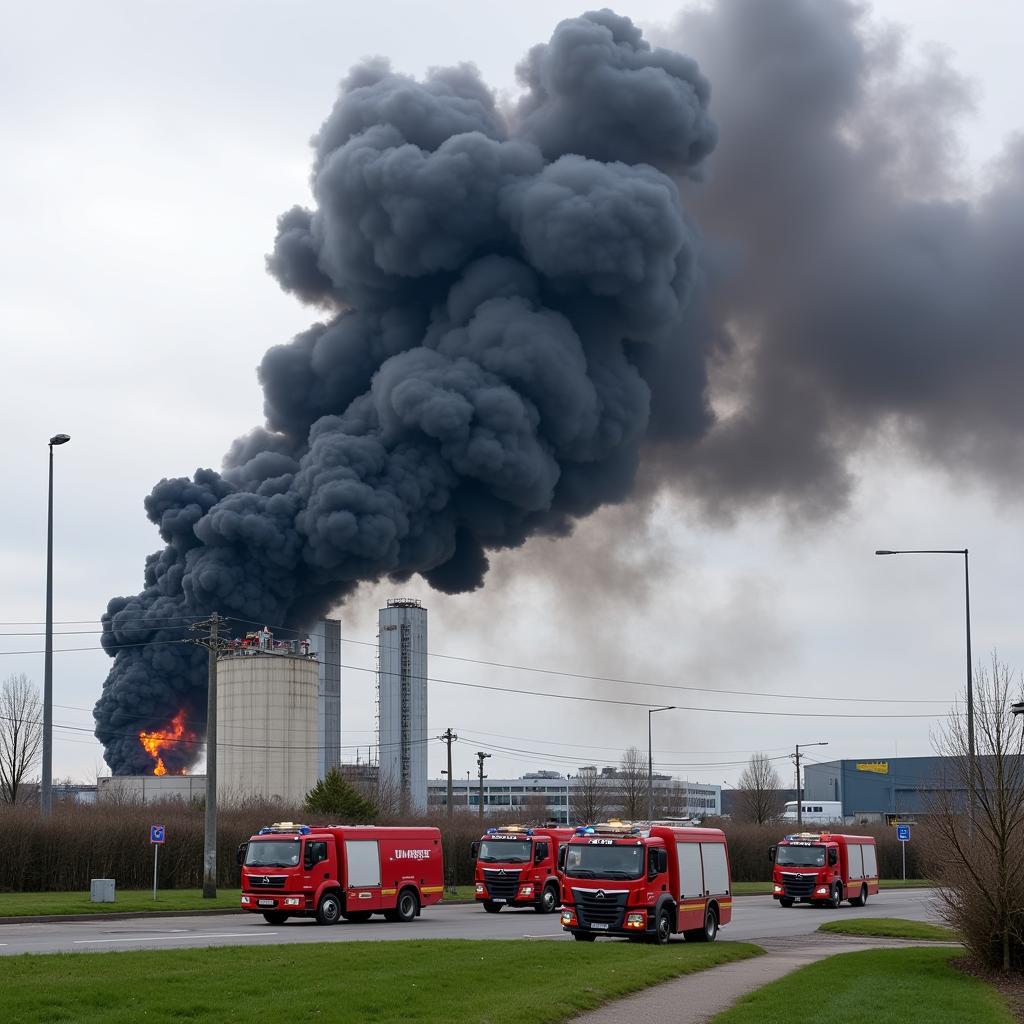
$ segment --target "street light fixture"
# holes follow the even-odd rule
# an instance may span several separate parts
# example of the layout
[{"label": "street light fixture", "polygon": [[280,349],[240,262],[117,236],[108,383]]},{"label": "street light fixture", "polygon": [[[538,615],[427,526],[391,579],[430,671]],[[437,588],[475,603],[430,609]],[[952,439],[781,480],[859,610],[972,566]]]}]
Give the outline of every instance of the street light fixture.
[{"label": "street light fixture", "polygon": [[968,548],[962,549],[922,549],[894,550],[880,549],[875,551],[875,555],[937,554],[962,555],[964,560],[965,605],[967,683],[967,717],[969,780],[969,803],[973,820],[975,758],[975,739],[971,639],[970,616]]},{"label": "street light fixture", "polygon": [[796,777],[796,787],[797,823],[798,831],[802,826],[802,800],[800,766],[800,752],[802,748],[828,745],[827,741],[805,744],[797,744],[795,749]]},{"label": "street light fixture", "polygon": [[1011,712],[1014,716],[1024,714],[1024,701],[1020,702],[1017,702],[1011,705]]},{"label": "street light fixture", "polygon": [[52,716],[53,706],[52,683],[52,638],[53,632],[52,609],[53,508],[53,447],[70,442],[70,435],[61,433],[49,438],[49,449],[46,592],[44,663],[43,726],[42,770],[40,805],[42,816],[49,816],[52,809]]},{"label": "street light fixture", "polygon": [[648,710],[649,739],[648,764],[648,819],[653,821],[653,777],[652,744],[651,716],[655,713],[670,710],[674,710],[676,706],[668,706],[664,707],[654,708]]}]

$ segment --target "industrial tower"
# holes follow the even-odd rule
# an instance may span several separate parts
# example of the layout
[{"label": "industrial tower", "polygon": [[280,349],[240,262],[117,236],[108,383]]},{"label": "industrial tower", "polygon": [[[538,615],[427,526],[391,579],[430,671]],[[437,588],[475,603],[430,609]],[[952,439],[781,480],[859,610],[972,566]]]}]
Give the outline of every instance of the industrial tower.
[{"label": "industrial tower", "polygon": [[379,770],[381,783],[390,782],[400,792],[403,807],[409,810],[425,810],[427,805],[427,611],[417,599],[397,599],[387,601],[387,607],[379,610],[378,646],[378,722]]}]

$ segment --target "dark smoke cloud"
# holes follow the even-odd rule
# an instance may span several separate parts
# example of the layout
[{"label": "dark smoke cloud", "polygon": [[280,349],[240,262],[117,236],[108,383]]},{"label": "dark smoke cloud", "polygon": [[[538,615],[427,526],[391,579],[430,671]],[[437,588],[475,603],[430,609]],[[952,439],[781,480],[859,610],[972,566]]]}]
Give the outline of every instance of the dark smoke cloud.
[{"label": "dark smoke cloud", "polygon": [[[183,706],[193,728],[202,731],[205,704],[204,652],[178,643],[181,616],[218,612],[275,625],[319,616],[364,580],[418,574],[444,592],[473,590],[483,583],[490,551],[518,546],[531,535],[567,533],[575,519],[630,495],[650,417],[651,379],[663,363],[687,370],[678,397],[690,410],[665,418],[679,437],[696,437],[707,421],[702,358],[682,324],[701,280],[699,235],[683,211],[674,174],[694,175],[716,139],[708,113],[709,86],[691,59],[649,46],[630,21],[603,10],[558,25],[550,43],[532,50],[520,71],[526,90],[518,111],[506,119],[473,67],[436,70],[419,83],[374,60],[353,70],[314,142],[313,209],[293,208],[281,217],[268,268],[288,292],[329,311],[329,319],[267,353],[260,367],[267,423],[234,444],[221,471],[159,482],[145,505],[166,546],[147,561],[144,592],[111,601],[104,619],[104,645],[116,657],[95,710],[98,735],[115,774],[152,769],[135,736],[140,729],[161,728]],[[171,772],[195,760],[189,749],[164,758]]]},{"label": "dark smoke cloud", "polygon": [[[781,504],[799,518],[823,516],[845,505],[855,481],[851,460],[874,443],[893,441],[956,473],[1017,489],[1024,465],[1024,405],[1018,395],[1024,367],[1021,325],[1024,320],[1024,145],[1015,141],[980,191],[969,190],[954,127],[971,108],[972,88],[938,56],[915,59],[901,34],[873,23],[865,6],[838,0],[719,0],[711,10],[683,15],[670,39],[695,55],[715,86],[713,111],[722,139],[709,163],[705,185],[687,192],[687,206],[716,248],[719,275],[701,332],[711,356],[714,401],[722,415],[698,445],[659,444],[645,453],[644,475],[653,488],[668,482],[719,516],[766,504]],[[663,394],[655,387],[652,436],[656,438]]]}]

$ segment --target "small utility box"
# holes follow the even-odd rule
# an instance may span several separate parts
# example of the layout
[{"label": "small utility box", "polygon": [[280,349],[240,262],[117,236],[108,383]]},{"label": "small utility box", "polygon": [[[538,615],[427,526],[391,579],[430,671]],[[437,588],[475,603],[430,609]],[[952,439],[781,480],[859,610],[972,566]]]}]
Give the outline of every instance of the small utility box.
[{"label": "small utility box", "polygon": [[93,903],[115,903],[115,879],[91,879],[90,898]]}]

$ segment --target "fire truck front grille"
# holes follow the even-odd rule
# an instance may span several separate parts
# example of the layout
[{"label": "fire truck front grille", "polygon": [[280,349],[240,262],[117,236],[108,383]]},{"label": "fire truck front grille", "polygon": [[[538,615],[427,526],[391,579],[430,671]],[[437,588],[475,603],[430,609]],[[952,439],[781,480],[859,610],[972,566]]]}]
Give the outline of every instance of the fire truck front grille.
[{"label": "fire truck front grille", "polygon": [[607,924],[612,930],[621,926],[627,899],[628,892],[606,892],[602,890],[593,890],[573,889],[577,918],[581,926],[585,926],[596,923]]},{"label": "fire truck front grille", "polygon": [[252,888],[275,888],[279,889],[284,888],[286,880],[286,876],[261,875],[249,875],[249,883]]},{"label": "fire truck front grille", "polygon": [[784,896],[792,898],[807,898],[811,896],[815,885],[815,876],[789,875],[784,873],[782,878],[784,890]]},{"label": "fire truck front grille", "polygon": [[484,875],[488,896],[492,899],[501,899],[510,900],[514,899],[518,892],[520,877],[520,871],[485,869]]}]

